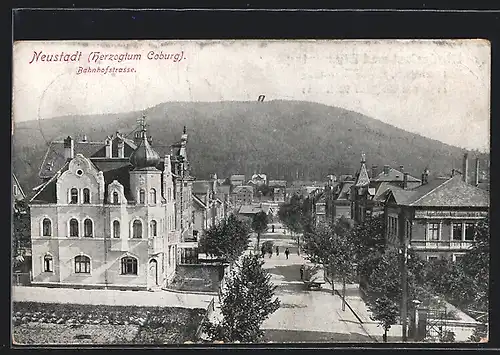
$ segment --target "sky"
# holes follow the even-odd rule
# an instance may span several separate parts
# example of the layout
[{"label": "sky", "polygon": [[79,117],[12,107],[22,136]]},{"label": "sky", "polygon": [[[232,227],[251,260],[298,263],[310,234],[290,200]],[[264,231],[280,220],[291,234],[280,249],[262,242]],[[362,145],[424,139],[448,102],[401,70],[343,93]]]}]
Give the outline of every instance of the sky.
[{"label": "sky", "polygon": [[[325,40],[239,41],[89,41],[15,42],[13,53],[13,112],[14,122],[49,118],[59,116],[125,112],[145,109],[166,101],[255,101],[263,93],[266,101],[275,99],[309,101],[340,107],[361,113],[403,129],[467,149],[489,150],[490,124],[490,43],[484,40]],[[130,71],[112,73],[112,67]],[[102,69],[105,73],[84,71]]]}]

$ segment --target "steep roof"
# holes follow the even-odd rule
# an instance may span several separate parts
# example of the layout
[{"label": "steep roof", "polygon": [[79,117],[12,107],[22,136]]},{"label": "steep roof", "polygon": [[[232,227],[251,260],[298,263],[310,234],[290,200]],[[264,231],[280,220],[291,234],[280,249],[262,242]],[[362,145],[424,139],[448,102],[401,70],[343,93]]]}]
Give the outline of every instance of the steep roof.
[{"label": "steep roof", "polygon": [[[48,148],[45,156],[40,167],[39,174],[40,178],[49,178],[51,177],[64,166],[67,160],[64,153],[64,141],[53,141]],[[74,143],[74,156],[81,154],[87,157],[91,157],[98,153],[96,156],[106,156],[99,153],[104,146],[105,142],[79,142],[75,140]]]},{"label": "steep roof", "polygon": [[464,182],[459,175],[450,178],[444,179],[436,179],[418,187],[410,190],[406,190],[397,187],[391,188],[392,194],[394,196],[396,203],[403,205],[425,207],[489,207],[489,192]]},{"label": "steep roof", "polygon": [[57,180],[62,173],[68,170],[69,166],[69,162],[66,162],[42,187],[38,189],[38,191],[34,194],[30,200],[30,203],[38,203],[42,204],[49,203],[57,203],[56,184]]},{"label": "steep roof", "polygon": [[[391,168],[389,168],[389,170],[386,175],[383,171],[371,180],[374,182],[397,182],[395,181],[402,182],[403,180],[404,174],[405,173],[398,170]],[[420,182],[421,180],[410,175],[408,175],[408,181],[411,182]]]},{"label": "steep roof", "polygon": [[355,182],[355,186],[359,187],[368,186],[370,182],[370,181],[366,167],[365,163],[363,162],[361,165],[361,167],[359,173],[356,178]]},{"label": "steep roof", "polygon": [[336,198],[336,200],[349,200],[349,198],[350,190],[355,181],[345,181],[341,183],[341,187],[339,192]]}]

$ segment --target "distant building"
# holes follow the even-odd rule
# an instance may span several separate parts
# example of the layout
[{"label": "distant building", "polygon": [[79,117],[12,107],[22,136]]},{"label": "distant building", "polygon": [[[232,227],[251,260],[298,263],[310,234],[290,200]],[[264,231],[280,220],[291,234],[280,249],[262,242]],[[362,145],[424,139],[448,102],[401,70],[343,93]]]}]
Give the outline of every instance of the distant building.
[{"label": "distant building", "polygon": [[253,174],[250,181],[247,183],[257,186],[262,185],[266,185],[267,183],[267,175],[265,174]]},{"label": "distant building", "polygon": [[236,186],[233,190],[231,194],[231,202],[233,206],[233,207],[238,208],[243,205],[251,205],[253,201],[253,196],[254,192],[253,187],[246,185],[242,185],[244,186]]},{"label": "distant building", "polygon": [[219,198],[217,180],[213,179],[211,180],[197,180],[193,182],[193,207],[195,208],[193,211],[193,236],[197,237],[206,229],[221,222],[225,217],[225,211],[224,201]]},{"label": "distant building", "polygon": [[274,187],[273,190],[273,201],[277,203],[283,203],[285,202],[286,188],[284,187]]},{"label": "distant building", "polygon": [[404,243],[427,259],[443,257],[450,257],[454,260],[462,256],[471,246],[474,240],[474,232],[476,222],[486,217],[489,210],[489,193],[468,182],[464,175],[457,175],[450,177],[428,181],[429,172],[427,170],[422,176],[422,185],[415,188],[392,188],[386,199],[386,211],[384,215],[386,222],[386,235],[388,243],[401,247]]},{"label": "distant building", "polygon": [[231,175],[230,178],[230,182],[233,187],[245,185],[246,181],[246,179],[245,175],[241,175],[235,174],[237,175]]},{"label": "distant building", "polygon": [[244,205],[239,208],[238,213],[240,216],[244,217],[253,218],[254,215],[258,213],[263,212],[267,214],[269,219],[273,218],[275,214],[274,208],[270,205],[262,204],[256,204],[254,205]]}]

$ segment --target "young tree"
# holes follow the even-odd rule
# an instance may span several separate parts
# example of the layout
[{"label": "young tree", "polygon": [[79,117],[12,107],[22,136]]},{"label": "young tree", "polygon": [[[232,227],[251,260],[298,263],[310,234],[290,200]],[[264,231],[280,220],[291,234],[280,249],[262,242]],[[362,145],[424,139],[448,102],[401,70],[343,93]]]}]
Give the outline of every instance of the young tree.
[{"label": "young tree", "polygon": [[380,258],[378,263],[370,275],[368,287],[368,307],[372,313],[371,319],[378,321],[384,330],[383,338],[385,343],[387,340],[387,332],[397,321],[399,313],[399,302],[401,298],[401,277],[398,259],[398,253],[393,249],[386,251]]},{"label": "young tree", "polygon": [[221,305],[222,319],[220,323],[212,323],[208,321],[203,324],[203,331],[213,340],[217,340],[227,342],[237,342],[252,343],[257,342],[263,333],[259,326],[273,313],[280,307],[280,300],[274,296],[275,287],[270,281],[271,276],[267,271],[262,268],[263,260],[256,255],[245,255],[241,260],[241,265],[234,269],[231,273],[221,297]]},{"label": "young tree", "polygon": [[223,259],[231,264],[239,258],[248,247],[250,240],[250,229],[247,223],[238,219],[233,213],[227,219],[205,231],[199,241],[199,247],[202,252]]},{"label": "young tree", "polygon": [[304,249],[308,255],[308,259],[316,263],[323,264],[324,267],[332,277],[332,290],[334,293],[334,288],[333,275],[337,275],[341,279],[343,286],[343,310],[345,310],[345,290],[346,282],[352,278],[354,269],[355,247],[347,236],[350,229],[350,225],[346,219],[340,219],[334,225],[320,224],[313,228],[313,232],[304,232]]},{"label": "young tree", "polygon": [[251,224],[252,228],[257,235],[257,250],[259,250],[261,233],[265,232],[267,230],[268,226],[268,215],[263,211],[261,211],[253,216],[252,222]]},{"label": "young tree", "polygon": [[27,204],[24,200],[16,201],[14,205],[13,217],[12,246],[12,255],[15,267],[19,266],[22,262],[15,257],[18,257],[20,252],[20,248],[31,248],[31,228],[29,208]]},{"label": "young tree", "polygon": [[305,230],[309,231],[311,230],[312,220],[310,213],[308,215],[307,203],[302,197],[295,195],[290,199],[290,202],[281,205],[278,212],[278,216],[282,223],[293,233],[297,234],[296,238],[297,242],[297,251],[299,254],[300,246],[300,233],[304,232]]}]

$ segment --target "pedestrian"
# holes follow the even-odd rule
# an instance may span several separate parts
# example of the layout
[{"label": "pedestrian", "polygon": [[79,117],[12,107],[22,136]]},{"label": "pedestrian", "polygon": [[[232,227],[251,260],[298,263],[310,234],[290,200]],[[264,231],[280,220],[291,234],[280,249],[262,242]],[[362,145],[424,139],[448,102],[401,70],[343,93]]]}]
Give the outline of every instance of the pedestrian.
[{"label": "pedestrian", "polygon": [[265,249],[263,245],[261,248],[262,257],[266,256],[265,255]]},{"label": "pedestrian", "polygon": [[279,256],[279,248],[280,247],[276,246],[276,255]]},{"label": "pedestrian", "polygon": [[288,259],[289,255],[290,252],[288,248],[287,247],[285,251],[286,259]]},{"label": "pedestrian", "polygon": [[303,280],[304,274],[304,266],[303,264],[300,268],[300,276],[301,280]]}]

